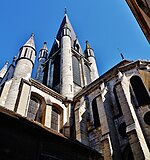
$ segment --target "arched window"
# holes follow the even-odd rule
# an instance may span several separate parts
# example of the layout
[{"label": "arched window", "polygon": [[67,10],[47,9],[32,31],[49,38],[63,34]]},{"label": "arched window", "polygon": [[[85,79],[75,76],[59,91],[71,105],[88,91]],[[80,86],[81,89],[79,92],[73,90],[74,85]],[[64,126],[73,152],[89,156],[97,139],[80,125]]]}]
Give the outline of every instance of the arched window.
[{"label": "arched window", "polygon": [[59,131],[60,127],[60,111],[54,107],[52,107],[51,118],[51,128],[57,131]]},{"label": "arched window", "polygon": [[74,56],[72,57],[73,71],[73,80],[76,84],[81,85],[80,72],[79,62],[77,58]]},{"label": "arched window", "polygon": [[130,80],[131,85],[135,95],[136,99],[138,103],[138,107],[139,106],[150,104],[150,97],[141,79],[139,76],[133,76]]},{"label": "arched window", "polygon": [[94,98],[94,100],[92,102],[92,110],[93,114],[94,124],[95,127],[99,127],[100,125],[100,123],[98,111],[96,98]]},{"label": "arched window", "polygon": [[118,112],[118,116],[122,115],[122,111],[119,101],[118,97],[115,86],[113,90],[113,91],[115,98]]},{"label": "arched window", "polygon": [[57,55],[54,60],[54,68],[53,81],[53,87],[56,87],[60,82],[60,55]]},{"label": "arched window", "polygon": [[87,83],[88,84],[91,82],[90,69],[86,64],[84,66],[85,70],[85,74]]},{"label": "arched window", "polygon": [[31,119],[39,122],[42,123],[42,112],[41,101],[38,99],[34,97],[31,97],[29,104],[29,106],[28,110],[27,117]]}]

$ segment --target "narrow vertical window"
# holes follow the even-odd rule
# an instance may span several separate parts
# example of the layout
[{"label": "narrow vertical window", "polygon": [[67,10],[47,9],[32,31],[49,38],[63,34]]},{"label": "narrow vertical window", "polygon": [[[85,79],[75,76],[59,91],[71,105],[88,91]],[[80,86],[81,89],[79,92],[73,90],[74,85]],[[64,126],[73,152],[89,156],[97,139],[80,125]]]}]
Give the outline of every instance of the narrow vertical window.
[{"label": "narrow vertical window", "polygon": [[29,118],[35,120],[37,116],[37,113],[39,109],[40,104],[37,99],[33,98],[31,98],[29,104],[29,106],[27,116]]},{"label": "narrow vertical window", "polygon": [[118,112],[119,117],[121,114],[122,116],[122,111],[121,106],[119,102],[118,96],[116,91],[116,87],[115,89],[116,85],[113,90],[113,91],[115,98]]},{"label": "narrow vertical window", "polygon": [[97,106],[96,97],[92,102],[92,110],[93,114],[94,124],[95,127],[99,127],[100,125],[99,115]]},{"label": "narrow vertical window", "polygon": [[60,112],[55,108],[53,106],[51,114],[51,128],[57,131],[59,131],[60,115]]},{"label": "narrow vertical window", "polygon": [[60,82],[60,55],[57,55],[54,60],[54,68],[53,81],[53,87],[56,87]]}]

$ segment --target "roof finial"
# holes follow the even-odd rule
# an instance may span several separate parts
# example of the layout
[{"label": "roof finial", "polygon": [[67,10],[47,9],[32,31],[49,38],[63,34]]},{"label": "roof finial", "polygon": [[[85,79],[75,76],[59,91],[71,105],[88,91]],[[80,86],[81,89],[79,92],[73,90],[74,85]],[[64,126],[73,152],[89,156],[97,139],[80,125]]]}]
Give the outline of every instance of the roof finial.
[{"label": "roof finial", "polygon": [[12,65],[14,65],[17,59],[17,56],[14,56],[13,58]]},{"label": "roof finial", "polygon": [[122,59],[123,61],[125,59],[120,49],[118,48],[117,48],[119,52]]},{"label": "roof finial", "polygon": [[34,37],[36,35],[33,33],[32,32],[31,37]]},{"label": "roof finial", "polygon": [[90,49],[91,48],[89,43],[87,39],[86,41],[86,49]]},{"label": "roof finial", "polygon": [[64,12],[66,16],[67,13],[67,8],[65,6],[65,11]]}]

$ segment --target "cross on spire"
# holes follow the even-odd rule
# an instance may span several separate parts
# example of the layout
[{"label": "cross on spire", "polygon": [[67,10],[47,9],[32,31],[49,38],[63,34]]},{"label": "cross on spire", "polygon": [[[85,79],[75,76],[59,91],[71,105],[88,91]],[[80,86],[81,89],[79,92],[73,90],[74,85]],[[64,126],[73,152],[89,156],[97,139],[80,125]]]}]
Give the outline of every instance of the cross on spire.
[{"label": "cross on spire", "polygon": [[119,48],[117,48],[119,52],[122,59],[123,61],[125,59],[124,56]]},{"label": "cross on spire", "polygon": [[65,6],[65,10],[64,13],[67,14],[67,8]]}]

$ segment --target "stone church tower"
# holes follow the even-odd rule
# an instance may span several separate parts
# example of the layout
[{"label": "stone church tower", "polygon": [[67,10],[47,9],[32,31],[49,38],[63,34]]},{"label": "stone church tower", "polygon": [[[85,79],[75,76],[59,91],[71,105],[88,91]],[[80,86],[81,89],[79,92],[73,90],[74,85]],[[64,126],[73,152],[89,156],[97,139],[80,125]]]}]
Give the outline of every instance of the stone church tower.
[{"label": "stone church tower", "polygon": [[[42,79],[44,84],[49,87],[60,93],[64,96],[71,99],[74,97],[75,93],[79,91],[80,89],[93,81],[98,78],[98,74],[94,53],[87,41],[86,44],[86,49],[84,53],[83,52],[79,42],[70,22],[68,18],[67,14],[65,14],[53,45],[48,58],[44,57],[45,61],[46,62],[42,64],[40,63],[38,65],[37,75],[41,74],[40,73],[40,69],[39,68],[44,64],[44,73],[42,76],[43,78],[37,76],[36,79],[41,82],[41,78]],[[41,62],[41,58],[40,61]]]},{"label": "stone church tower", "polygon": [[124,59],[105,73],[99,77],[94,52],[87,40],[86,43],[84,53],[67,15],[65,14],[51,49],[49,53],[46,42],[39,52],[38,59],[38,64],[35,79],[31,78],[31,74],[33,69],[36,55],[36,51],[34,43],[34,35],[32,34],[29,40],[23,45],[19,51],[18,57],[14,58],[12,63],[9,67],[7,62],[0,72],[0,127],[1,125],[0,140],[1,144],[0,149],[0,160],[4,157],[14,157],[15,160],[38,159],[43,160],[47,159],[80,160],[150,160],[150,61],[146,60],[139,60],[133,61]]}]

